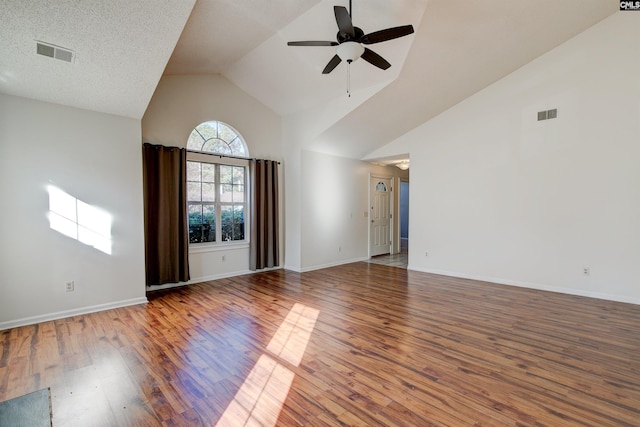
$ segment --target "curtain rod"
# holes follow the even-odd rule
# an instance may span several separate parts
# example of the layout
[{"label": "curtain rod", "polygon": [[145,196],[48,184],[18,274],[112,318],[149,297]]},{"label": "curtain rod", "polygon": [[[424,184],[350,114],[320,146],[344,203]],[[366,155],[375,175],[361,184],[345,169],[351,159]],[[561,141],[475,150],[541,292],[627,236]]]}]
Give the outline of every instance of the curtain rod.
[{"label": "curtain rod", "polygon": [[[266,160],[264,159],[258,159],[251,157],[245,157],[229,155],[225,155],[216,153],[211,153],[187,149],[186,151],[190,153],[198,154],[202,154],[211,156],[215,156],[221,158],[228,158],[244,160],[250,160],[257,161]],[[277,161],[278,166],[282,162]]]}]

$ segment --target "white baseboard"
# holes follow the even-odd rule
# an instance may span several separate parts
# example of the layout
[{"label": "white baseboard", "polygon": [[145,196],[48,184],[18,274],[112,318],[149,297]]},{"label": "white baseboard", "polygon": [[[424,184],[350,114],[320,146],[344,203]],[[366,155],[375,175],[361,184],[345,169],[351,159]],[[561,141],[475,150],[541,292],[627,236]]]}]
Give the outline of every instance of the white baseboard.
[{"label": "white baseboard", "polygon": [[97,312],[117,308],[140,304],[146,304],[148,301],[146,297],[132,299],[97,305],[79,308],[30,317],[4,322],[0,322],[0,330],[10,329],[12,328],[40,323],[69,317]]},{"label": "white baseboard", "polygon": [[408,265],[408,270],[460,278],[470,279],[504,285],[520,287],[551,292],[580,296],[592,298],[640,305],[640,299],[636,298],[590,291],[546,285],[528,282],[511,280],[499,278],[472,275],[442,270],[427,269]]}]

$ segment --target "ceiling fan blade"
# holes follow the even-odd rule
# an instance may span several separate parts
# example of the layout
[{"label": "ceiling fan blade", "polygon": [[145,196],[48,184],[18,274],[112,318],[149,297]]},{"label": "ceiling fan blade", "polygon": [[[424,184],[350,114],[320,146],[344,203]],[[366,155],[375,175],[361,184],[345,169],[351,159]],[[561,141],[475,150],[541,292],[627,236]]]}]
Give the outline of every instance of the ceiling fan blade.
[{"label": "ceiling fan blade", "polygon": [[381,69],[385,70],[389,68],[391,64],[379,55],[371,50],[365,47],[365,50],[361,57],[363,59],[373,65]]},{"label": "ceiling fan blade", "polygon": [[346,8],[341,6],[334,6],[334,12],[339,31],[342,34],[347,35],[354,39],[355,36],[355,31],[352,23],[351,18]]},{"label": "ceiling fan blade", "polygon": [[331,41],[291,41],[286,44],[289,46],[337,46],[338,44],[337,42]]},{"label": "ceiling fan blade", "polygon": [[382,30],[367,34],[361,37],[360,42],[364,44],[372,44],[386,41],[405,36],[414,33],[413,25],[405,25],[407,26],[402,26],[390,28]]},{"label": "ceiling fan blade", "polygon": [[342,60],[341,59],[338,55],[333,55],[335,56],[331,59],[322,72],[322,74],[328,74],[339,65]]}]

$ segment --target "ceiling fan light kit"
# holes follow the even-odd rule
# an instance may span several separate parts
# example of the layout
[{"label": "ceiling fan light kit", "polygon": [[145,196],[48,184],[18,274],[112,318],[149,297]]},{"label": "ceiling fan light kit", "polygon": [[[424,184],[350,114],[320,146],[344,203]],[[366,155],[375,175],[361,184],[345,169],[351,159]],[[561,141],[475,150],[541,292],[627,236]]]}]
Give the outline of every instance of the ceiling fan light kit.
[{"label": "ceiling fan light kit", "polygon": [[361,57],[365,50],[365,49],[360,43],[352,41],[348,41],[341,44],[337,47],[337,54],[341,60],[350,63],[356,60]]}]

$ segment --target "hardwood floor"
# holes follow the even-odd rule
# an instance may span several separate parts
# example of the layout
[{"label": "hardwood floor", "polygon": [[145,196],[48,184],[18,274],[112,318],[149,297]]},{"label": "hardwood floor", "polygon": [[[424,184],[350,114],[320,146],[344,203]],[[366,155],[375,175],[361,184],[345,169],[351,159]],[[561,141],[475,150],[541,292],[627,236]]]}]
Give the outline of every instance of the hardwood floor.
[{"label": "hardwood floor", "polygon": [[54,426],[102,426],[299,425],[326,426],[348,425],[485,426],[636,426],[640,425],[640,306],[544,292],[414,272],[398,268],[361,262],[302,274],[280,270],[215,281],[151,294],[148,304],[80,316],[0,332],[0,401],[51,386]]}]

